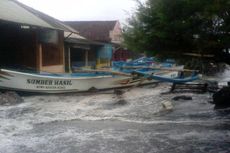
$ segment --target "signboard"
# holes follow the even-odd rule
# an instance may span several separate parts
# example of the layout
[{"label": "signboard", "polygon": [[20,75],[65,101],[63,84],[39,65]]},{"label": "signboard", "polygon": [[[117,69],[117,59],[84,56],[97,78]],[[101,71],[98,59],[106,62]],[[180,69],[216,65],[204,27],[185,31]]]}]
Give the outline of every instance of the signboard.
[{"label": "signboard", "polygon": [[58,44],[58,31],[54,30],[45,29],[47,30],[42,29],[44,30],[40,30],[39,33],[39,41],[43,43],[45,43]]}]

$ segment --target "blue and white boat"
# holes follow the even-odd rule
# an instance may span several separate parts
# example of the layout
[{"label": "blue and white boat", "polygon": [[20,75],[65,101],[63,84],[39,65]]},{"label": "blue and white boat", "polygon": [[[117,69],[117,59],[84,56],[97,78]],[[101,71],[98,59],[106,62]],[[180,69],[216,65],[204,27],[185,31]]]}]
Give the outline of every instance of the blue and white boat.
[{"label": "blue and white boat", "polygon": [[[59,93],[76,92],[89,91],[92,89],[101,90],[119,88],[133,86],[139,84],[143,77],[141,76],[136,77],[136,76],[129,74],[125,74],[120,72],[92,71],[84,71],[71,74],[63,74],[41,73],[36,73],[22,72],[14,70],[4,69],[0,69],[0,89],[19,91],[37,93]],[[174,71],[171,71],[164,74],[165,77],[173,77],[177,76],[178,72]],[[149,80],[145,79],[147,80],[141,81],[141,84],[147,84],[152,83],[158,81],[153,79]]]},{"label": "blue and white boat", "polygon": [[183,71],[183,66],[178,66],[166,65],[156,67],[156,65],[152,66],[152,59],[138,59],[131,63],[123,63],[122,70],[120,67],[119,71],[109,70],[76,70],[75,73],[67,74],[57,74],[42,72],[24,72],[19,70],[5,69],[0,69],[0,89],[20,91],[38,93],[56,93],[77,92],[88,91],[93,89],[100,90],[119,88],[126,87],[143,84],[148,84],[161,81],[168,82],[186,82],[195,80],[197,76],[193,76],[193,78],[187,79],[178,78],[179,71]]}]

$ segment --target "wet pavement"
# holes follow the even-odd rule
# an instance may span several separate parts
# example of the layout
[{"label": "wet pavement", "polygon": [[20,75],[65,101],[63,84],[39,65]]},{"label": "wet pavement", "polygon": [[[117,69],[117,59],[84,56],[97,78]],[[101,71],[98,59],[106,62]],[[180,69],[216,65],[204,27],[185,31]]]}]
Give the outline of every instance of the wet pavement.
[{"label": "wet pavement", "polygon": [[[185,92],[187,93],[180,92],[172,94],[160,94],[169,90],[169,84],[163,84],[156,86],[140,87],[128,90],[122,95],[117,95],[110,91],[99,93],[81,94],[45,95],[24,97],[24,102],[19,104],[8,106],[0,106],[0,153],[100,153],[163,153],[168,152],[179,153],[183,152],[190,153],[226,153],[230,152],[230,109],[220,110],[214,110],[214,105],[210,104],[211,96],[209,93],[200,94]],[[191,96],[193,100],[180,100],[176,101],[172,100],[173,97],[182,95]],[[173,106],[173,110],[166,110],[161,103],[168,101]]]}]

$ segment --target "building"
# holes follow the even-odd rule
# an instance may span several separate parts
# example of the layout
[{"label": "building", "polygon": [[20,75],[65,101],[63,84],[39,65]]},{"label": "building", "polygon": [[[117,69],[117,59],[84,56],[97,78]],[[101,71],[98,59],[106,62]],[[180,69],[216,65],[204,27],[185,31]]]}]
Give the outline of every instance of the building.
[{"label": "building", "polygon": [[73,33],[77,34],[77,31],[57,20],[43,13],[33,9],[29,7],[14,0],[0,0],[0,61],[0,67],[9,67],[18,68],[20,67],[27,68],[39,71],[55,72],[61,73],[65,72],[65,66],[64,43],[64,32]]},{"label": "building", "polygon": [[84,68],[82,67],[89,68],[95,68],[96,66],[96,55],[94,51],[93,51],[95,44],[93,46],[93,42],[92,42],[81,36],[77,34],[73,33],[68,33],[70,34],[65,33],[65,37],[66,36],[64,41],[65,51],[65,60],[66,72],[72,72],[72,69],[77,68]]},{"label": "building", "polygon": [[67,22],[63,22],[68,25],[74,29],[79,32],[79,34],[86,38],[88,41],[88,47],[84,48],[76,47],[71,47],[70,50],[71,54],[71,58],[73,65],[80,66],[85,65],[83,66],[96,67],[107,67],[111,66],[111,61],[113,56],[113,52],[115,51],[117,47],[119,47],[122,41],[122,32],[119,21],[65,21]]}]

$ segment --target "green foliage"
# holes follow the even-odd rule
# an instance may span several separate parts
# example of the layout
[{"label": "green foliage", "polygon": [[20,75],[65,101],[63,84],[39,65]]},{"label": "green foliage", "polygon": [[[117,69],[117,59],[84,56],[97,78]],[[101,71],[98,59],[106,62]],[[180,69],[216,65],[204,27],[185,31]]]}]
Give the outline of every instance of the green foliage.
[{"label": "green foliage", "polygon": [[135,51],[156,51],[150,53],[152,54],[169,55],[178,56],[184,53],[214,54],[217,55],[225,48],[230,48],[230,0],[148,0],[145,4],[138,2],[138,8],[136,12],[129,20],[129,24],[124,27],[124,42],[127,47]]}]

